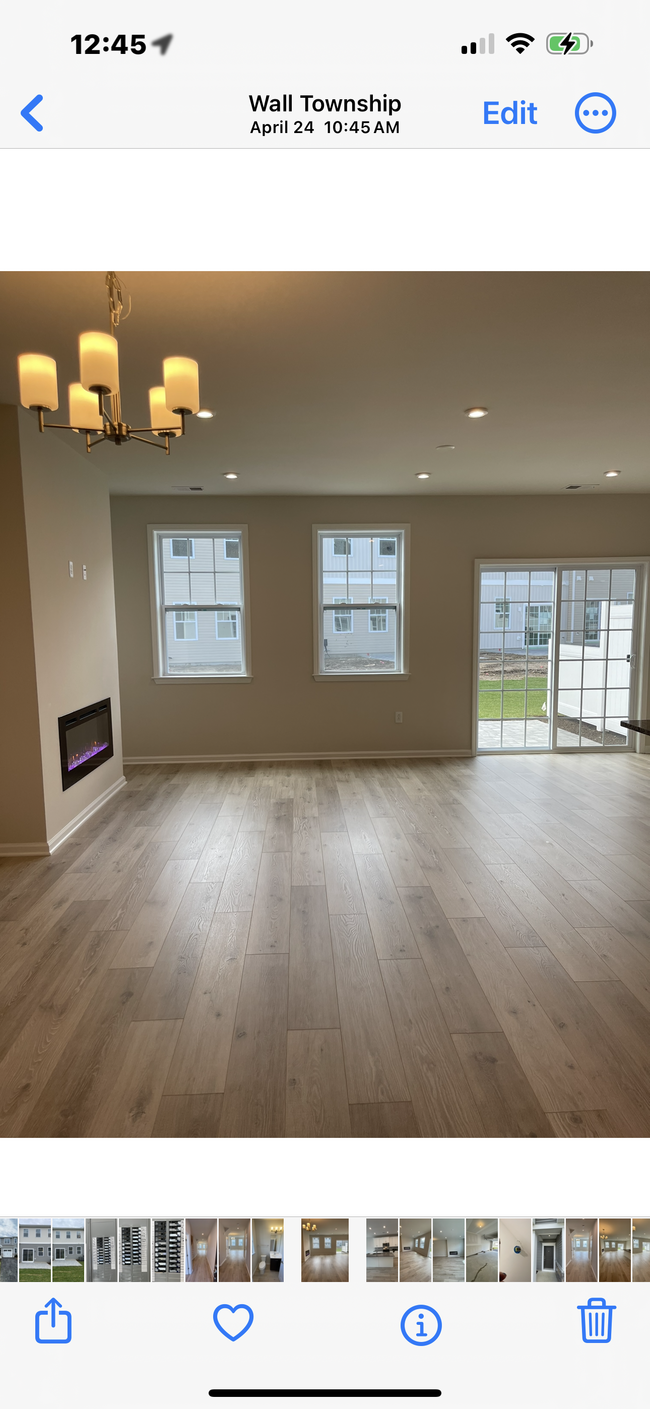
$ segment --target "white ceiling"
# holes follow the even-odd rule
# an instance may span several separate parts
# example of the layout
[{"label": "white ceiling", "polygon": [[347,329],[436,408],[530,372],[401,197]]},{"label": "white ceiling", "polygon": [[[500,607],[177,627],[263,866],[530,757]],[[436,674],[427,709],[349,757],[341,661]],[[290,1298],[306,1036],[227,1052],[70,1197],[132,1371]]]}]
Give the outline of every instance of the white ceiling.
[{"label": "white ceiling", "polygon": [[[170,458],[141,445],[101,446],[93,453],[116,494],[158,494],[198,484],[209,494],[535,494],[563,492],[568,484],[598,485],[597,493],[650,492],[646,393],[650,368],[650,275],[643,273],[207,273],[119,273],[134,302],[131,316],[119,329],[123,411],[130,424],[145,424],[148,386],[159,383],[164,355],[191,355],[200,362],[202,403],[215,412],[214,420],[191,420],[185,441],[174,446]],[[61,406],[67,418],[67,383],[77,379],[78,332],[107,325],[104,273],[0,274],[0,401],[17,402],[16,354],[38,350],[58,359]],[[470,405],[488,405],[489,417],[471,422],[462,413]],[[603,480],[608,468],[621,469],[620,479]],[[229,484],[222,475],[232,468],[240,477]],[[417,471],[430,471],[429,481],[416,481]],[[80,436],[69,440],[81,454]]]}]

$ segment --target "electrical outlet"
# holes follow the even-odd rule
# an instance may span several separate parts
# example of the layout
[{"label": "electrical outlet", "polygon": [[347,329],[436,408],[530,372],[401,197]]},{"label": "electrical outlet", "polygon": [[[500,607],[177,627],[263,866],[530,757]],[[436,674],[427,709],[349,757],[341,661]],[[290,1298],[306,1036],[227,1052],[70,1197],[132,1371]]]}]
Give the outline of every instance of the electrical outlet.
[{"label": "electrical outlet", "polygon": [[88,580],[87,579],[87,568],[86,564],[82,564],[82,576],[84,581]]},{"label": "electrical outlet", "polygon": [[395,723],[400,724],[403,722],[403,714],[400,710],[395,713]]},{"label": "electrical outlet", "polygon": [[73,561],[69,561],[68,563],[68,567],[69,573],[70,578],[73,578],[74,574],[74,568]]}]

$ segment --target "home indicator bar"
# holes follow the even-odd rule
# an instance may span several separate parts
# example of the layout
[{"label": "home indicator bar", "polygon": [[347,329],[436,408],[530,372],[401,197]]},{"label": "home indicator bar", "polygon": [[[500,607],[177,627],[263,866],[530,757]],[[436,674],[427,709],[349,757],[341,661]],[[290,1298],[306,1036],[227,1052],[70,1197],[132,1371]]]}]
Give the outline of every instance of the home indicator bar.
[{"label": "home indicator bar", "polygon": [[371,1398],[394,1399],[421,1399],[441,1397],[442,1391],[438,1389],[389,1389],[385,1388],[367,1389],[240,1389],[219,1389],[210,1389],[208,1397],[221,1398],[301,1398],[324,1399],[351,1398],[358,1399]]}]

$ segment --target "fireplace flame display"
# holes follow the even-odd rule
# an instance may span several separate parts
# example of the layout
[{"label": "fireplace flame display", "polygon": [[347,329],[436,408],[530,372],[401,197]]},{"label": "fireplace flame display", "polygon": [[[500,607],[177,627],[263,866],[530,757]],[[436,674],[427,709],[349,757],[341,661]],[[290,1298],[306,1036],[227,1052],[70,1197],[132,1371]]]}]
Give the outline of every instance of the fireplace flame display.
[{"label": "fireplace flame display", "polygon": [[106,699],[59,718],[59,731],[62,773],[62,786],[64,791],[113,756],[113,743],[110,699]]}]

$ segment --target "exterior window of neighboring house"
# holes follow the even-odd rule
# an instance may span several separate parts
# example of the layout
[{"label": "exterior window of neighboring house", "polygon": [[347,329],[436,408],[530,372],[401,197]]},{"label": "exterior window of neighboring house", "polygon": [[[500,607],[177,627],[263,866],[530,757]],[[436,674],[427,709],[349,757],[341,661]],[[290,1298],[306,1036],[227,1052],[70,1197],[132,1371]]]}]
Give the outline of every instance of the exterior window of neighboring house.
[{"label": "exterior window of neighboring house", "polygon": [[60,1231],[56,1230],[55,1233],[55,1239],[60,1239],[61,1233],[60,1235]]},{"label": "exterior window of neighboring house", "polygon": [[198,635],[197,612],[185,611],[174,611],[174,640],[190,640],[197,641]]},{"label": "exterior window of neighboring house", "polygon": [[68,1231],[66,1233],[66,1239],[68,1239],[68,1241],[71,1237],[71,1233],[72,1232]]},{"label": "exterior window of neighboring house", "polygon": [[314,604],[317,630],[314,645],[314,671],[317,679],[344,676],[405,675],[405,591],[408,526],[379,533],[373,529],[347,527],[327,529],[314,526]]},{"label": "exterior window of neighboring house", "polygon": [[154,679],[158,682],[188,678],[250,678],[247,620],[247,540],[245,527],[222,529],[199,526],[180,530],[149,525],[149,539]]},{"label": "exterior window of neighboring house", "polygon": [[216,613],[216,630],[218,639],[237,639],[239,628],[239,613],[235,610],[231,611],[220,611]]},{"label": "exterior window of neighboring house", "polygon": [[171,557],[177,559],[185,559],[194,557],[194,540],[185,538],[172,538],[170,549]]},{"label": "exterior window of neighboring house", "polygon": [[77,1257],[81,1257],[83,1251],[82,1247],[78,1245],[76,1249],[76,1251]]},{"label": "exterior window of neighboring house", "polygon": [[35,1237],[40,1239],[41,1235],[41,1230],[42,1229],[39,1228],[35,1229]]},{"label": "exterior window of neighboring house", "polygon": [[39,1246],[37,1251],[38,1257],[43,1257],[44,1255],[44,1248],[41,1244],[41,1246]]},{"label": "exterior window of neighboring house", "polygon": [[376,597],[372,599],[373,603],[373,607],[368,614],[369,630],[375,632],[388,632],[388,614],[378,609],[379,604],[382,604],[388,601],[388,597]]},{"label": "exterior window of neighboring house", "polygon": [[600,645],[600,630],[601,602],[598,600],[586,602],[585,615],[585,643]]},{"label": "exterior window of neighboring house", "polygon": [[510,613],[511,603],[510,599],[495,599],[495,628],[501,630],[510,628]]},{"label": "exterior window of neighboring house", "polygon": [[553,608],[551,604],[527,604],[526,617],[526,639],[529,647],[548,645],[551,636]]},{"label": "exterior window of neighboring house", "polygon": [[[335,633],[340,634],[348,634],[352,632],[352,612],[333,612],[333,628]],[[345,597],[333,597],[334,604],[339,605],[351,604],[352,599]]]}]

